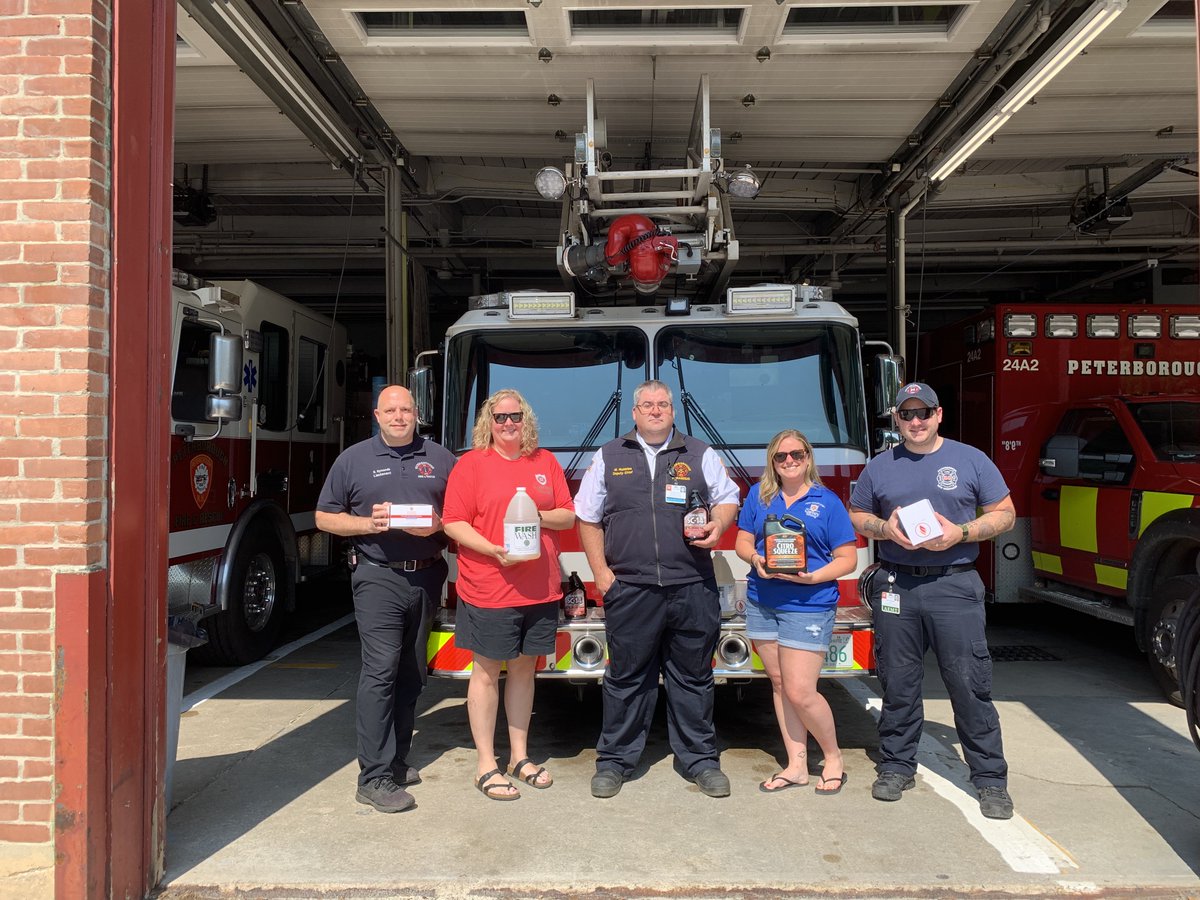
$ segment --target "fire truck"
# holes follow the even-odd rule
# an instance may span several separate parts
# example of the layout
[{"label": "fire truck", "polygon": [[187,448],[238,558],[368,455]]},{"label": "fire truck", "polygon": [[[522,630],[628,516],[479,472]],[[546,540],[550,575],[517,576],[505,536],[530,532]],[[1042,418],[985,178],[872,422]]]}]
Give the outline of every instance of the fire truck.
[{"label": "fire truck", "polygon": [[[578,136],[576,162],[564,172],[542,170],[538,185],[565,193],[557,264],[569,291],[521,291],[473,298],[470,310],[448,329],[444,346],[444,381],[438,437],[455,454],[469,450],[476,409],[495,390],[514,387],[527,398],[538,416],[540,446],[555,453],[574,490],[598,447],[632,428],[632,389],[650,377],[666,382],[676,397],[676,427],[709,443],[720,452],[743,495],[765,470],[765,445],[781,428],[797,427],[811,440],[822,480],[845,501],[872,448],[861,339],[855,319],[818,287],[793,285],[727,286],[739,250],[727,201],[730,194],[748,196],[749,172],[727,173],[719,158],[719,131],[709,128],[706,78],[701,82],[686,163],[676,170],[613,172],[603,160],[603,122],[597,118],[592,82],[588,81],[588,130]],[[560,619],[555,655],[538,661],[538,677],[584,683],[603,677],[607,656],[603,609],[575,531],[561,533],[563,582],[574,571],[585,582],[590,600],[586,619]],[[745,634],[743,615],[748,567],[732,552],[737,528],[728,530],[714,556],[724,618],[713,666],[719,684],[763,677],[762,665]],[[861,675],[873,671],[873,635],[869,607],[859,601],[856,573],[839,581],[841,599],[824,675]],[[453,568],[447,598],[431,634],[428,651],[431,674],[450,677],[469,676],[471,655],[454,645],[455,597]],[[898,361],[884,344],[876,366],[877,398],[899,385]],[[421,365],[409,376],[421,410],[433,408],[430,369]],[[870,549],[860,538],[858,573],[868,565]]]},{"label": "fire truck", "polygon": [[1179,613],[1200,588],[1200,308],[1081,304],[1051,307],[1041,304],[1001,305],[924,337],[918,361],[947,413],[941,432],[979,447],[994,459],[1011,490],[1018,518],[1015,529],[982,549],[980,568],[994,602],[1046,601],[1132,627],[1139,648],[1146,652],[1153,673],[1169,696],[1178,692],[1175,640]]},{"label": "fire truck", "polygon": [[209,643],[192,651],[210,664],[241,665],[261,658],[274,646],[284,617],[293,609],[297,580],[331,565],[330,537],[315,530],[314,509],[323,481],[343,442],[347,343],[343,327],[254,282],[218,282],[201,286],[184,273],[175,273],[171,299],[173,362],[170,423],[168,614],[204,624]]}]

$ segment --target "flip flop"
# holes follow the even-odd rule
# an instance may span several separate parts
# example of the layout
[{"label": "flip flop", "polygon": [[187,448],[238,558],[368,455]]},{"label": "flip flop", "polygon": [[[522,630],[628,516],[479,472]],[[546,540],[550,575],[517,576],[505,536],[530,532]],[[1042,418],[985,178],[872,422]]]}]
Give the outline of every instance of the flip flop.
[{"label": "flip flop", "polygon": [[[808,781],[793,781],[782,776],[782,773],[777,773],[765,781],[759,784],[759,792],[771,794],[794,788],[807,786]],[[781,781],[785,782],[782,786],[774,788],[767,786],[776,781]]]},{"label": "flip flop", "polygon": [[[520,794],[506,778],[503,783],[485,784],[489,779],[496,775],[504,776],[506,774],[501,769],[495,768],[479,777],[474,783],[476,788],[489,799],[499,801],[512,801],[520,798]],[[496,793],[510,788],[514,793]]]},{"label": "flip flop", "polygon": [[[815,789],[815,793],[821,795],[834,795],[840,792],[848,780],[848,774],[843,771],[841,775],[826,779],[820,775],[818,785]],[[837,782],[837,787],[830,789],[823,788],[822,786],[831,782]]]},{"label": "flip flop", "polygon": [[[537,766],[530,758],[524,758],[516,763],[510,771],[511,776],[518,779],[536,789],[547,789],[553,785],[553,779],[544,767],[537,767],[535,771],[527,776],[523,776],[518,773],[527,765]],[[537,781],[544,773],[550,780],[543,782]]]}]

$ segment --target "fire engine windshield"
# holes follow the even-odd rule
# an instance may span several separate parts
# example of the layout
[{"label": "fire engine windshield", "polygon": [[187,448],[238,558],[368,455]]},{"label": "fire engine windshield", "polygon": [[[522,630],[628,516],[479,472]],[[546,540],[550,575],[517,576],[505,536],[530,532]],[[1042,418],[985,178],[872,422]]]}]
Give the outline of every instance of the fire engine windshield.
[{"label": "fire engine windshield", "polygon": [[1200,459],[1200,403],[1194,402],[1155,402],[1131,404],[1133,415],[1157,459],[1165,461],[1188,462]]},{"label": "fire engine windshield", "polygon": [[598,447],[630,425],[631,390],[647,377],[647,338],[636,329],[562,329],[556,330],[477,332],[455,335],[447,352],[445,446],[456,452],[470,449],[475,415],[480,405],[492,392],[506,387],[518,390],[530,404],[538,420],[539,446],[552,450],[572,451]]},{"label": "fire engine windshield", "polygon": [[[656,350],[660,378],[678,394],[686,390],[719,430],[721,437],[732,447],[762,448],[782,428],[798,428],[813,445],[844,446],[867,452],[864,392],[855,330],[835,324],[788,323],[665,328],[659,333]],[[683,411],[677,408],[677,423],[692,431]]]}]

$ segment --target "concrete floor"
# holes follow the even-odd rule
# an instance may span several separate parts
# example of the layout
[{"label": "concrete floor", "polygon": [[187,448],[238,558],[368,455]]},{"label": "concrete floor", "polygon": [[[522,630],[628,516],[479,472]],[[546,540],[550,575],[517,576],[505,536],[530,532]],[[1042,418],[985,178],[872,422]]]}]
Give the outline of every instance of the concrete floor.
[{"label": "concrete floor", "polygon": [[926,730],[917,787],[896,804],[871,799],[878,683],[869,679],[824,683],[846,752],[847,788],[837,797],[818,797],[810,789],[763,796],[755,785],[778,769],[780,745],[766,685],[719,691],[717,717],[723,767],[734,782],[732,798],[711,800],[673,772],[661,709],[642,767],[616,798],[600,802],[589,795],[600,709],[598,690],[540,684],[531,733],[532,755],[552,770],[557,783],[548,791],[525,790],[518,803],[489,802],[473,788],[474,756],[464,710],[465,682],[434,681],[422,698],[413,757],[426,781],[412,790],[419,806],[399,815],[382,815],[356,802],[353,708],[358,646],[352,625],[279,660],[183,715],[167,836],[165,897],[467,897],[800,896],[818,893],[887,897],[1079,895],[1200,898],[1200,755],[1187,737],[1184,713],[1162,701],[1126,631],[1069,613],[1036,607],[1002,611],[1008,623],[991,627],[992,646],[1037,646],[1059,661],[996,663],[994,692],[1003,725],[1017,819],[1000,823],[981,818],[957,750],[950,711],[935,668],[926,670]]}]

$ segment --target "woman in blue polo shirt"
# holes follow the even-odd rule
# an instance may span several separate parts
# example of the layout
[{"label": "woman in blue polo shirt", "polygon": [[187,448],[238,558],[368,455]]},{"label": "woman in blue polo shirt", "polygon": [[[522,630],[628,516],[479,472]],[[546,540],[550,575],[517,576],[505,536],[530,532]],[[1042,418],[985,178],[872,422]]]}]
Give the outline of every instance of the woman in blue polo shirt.
[{"label": "woman in blue polo shirt", "polygon": [[[837,579],[853,571],[856,565],[855,533],[842,501],[821,484],[809,441],[798,430],[790,429],[778,433],[768,445],[763,478],[749,492],[739,518],[735,553],[751,566],[747,586],[746,629],[771,681],[775,708],[787,754],[787,767],[758,786],[763,793],[773,793],[808,784],[807,733],[811,733],[823,750],[823,769],[815,791],[826,796],[838,793],[847,781],[831,709],[816,687],[832,634],[838,595]],[[807,572],[799,574],[769,574],[765,569],[764,527],[768,515],[792,516],[805,524]]]}]

